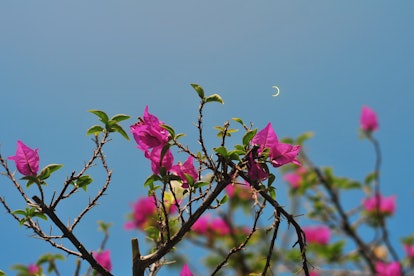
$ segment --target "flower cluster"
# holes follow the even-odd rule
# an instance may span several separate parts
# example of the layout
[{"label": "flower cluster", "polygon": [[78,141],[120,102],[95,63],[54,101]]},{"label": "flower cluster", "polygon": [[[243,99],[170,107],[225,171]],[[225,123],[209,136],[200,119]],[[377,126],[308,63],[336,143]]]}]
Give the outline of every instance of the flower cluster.
[{"label": "flower cluster", "polygon": [[192,178],[193,180],[197,178],[198,174],[193,163],[193,157],[190,155],[184,163],[178,162],[178,164],[174,165],[174,157],[170,149],[169,140],[170,140],[169,133],[163,126],[164,122],[160,121],[156,116],[148,112],[148,106],[145,107],[143,118],[139,118],[138,122],[130,126],[130,130],[138,146],[138,148],[144,152],[145,157],[151,161],[151,168],[154,174],[160,174],[160,169],[164,168],[166,172],[169,172],[178,176],[181,180],[183,188],[188,188],[188,180],[187,176]]}]

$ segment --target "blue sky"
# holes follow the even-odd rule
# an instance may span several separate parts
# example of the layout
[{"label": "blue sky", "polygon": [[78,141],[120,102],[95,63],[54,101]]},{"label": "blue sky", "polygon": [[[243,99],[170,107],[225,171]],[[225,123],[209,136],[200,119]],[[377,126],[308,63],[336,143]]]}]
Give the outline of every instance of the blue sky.
[{"label": "blue sky", "polygon": [[[66,2],[42,1],[4,1],[0,3],[0,81],[2,129],[0,133],[1,153],[5,156],[14,155],[17,139],[39,149],[41,164],[62,163],[66,165],[48,187],[59,186],[72,170],[79,170],[88,157],[92,144],[85,134],[87,128],[96,122],[87,109],[103,109],[109,114],[124,113],[136,118],[148,104],[150,111],[181,132],[190,133],[185,142],[196,147],[195,140],[191,140],[197,113],[197,98],[189,83],[200,83],[208,93],[221,94],[226,104],[208,107],[206,128],[221,124],[232,117],[240,117],[262,129],[270,120],[279,136],[296,136],[305,131],[314,130],[315,136],[307,145],[310,156],[320,166],[332,165],[337,174],[362,180],[374,167],[373,149],[367,142],[356,139],[361,105],[369,105],[378,112],[381,127],[377,134],[383,153],[381,184],[385,195],[397,194],[398,213],[390,222],[393,240],[398,241],[399,237],[414,232],[414,224],[410,221],[413,204],[413,178],[409,158],[414,149],[413,109],[414,35],[414,4],[410,1],[273,1],[253,2],[233,1],[150,1],[74,1]],[[79,227],[78,234],[91,251],[99,246],[100,238],[95,221],[101,219],[114,223],[108,245],[113,253],[114,275],[128,275],[130,271],[130,241],[137,233],[123,231],[123,225],[131,203],[145,193],[142,184],[150,172],[146,161],[133,143],[115,136],[106,152],[114,174],[113,182],[102,202]],[[31,233],[20,227],[4,212],[0,212],[2,248],[14,248],[1,256],[0,269],[7,271],[12,264],[35,262],[38,255],[50,251],[50,246],[29,237]],[[2,178],[0,194],[21,209],[8,181]],[[69,203],[61,212],[73,217],[71,210],[77,206]],[[278,85],[282,91],[278,97],[272,97],[272,85]],[[62,271],[71,273],[69,266]],[[129,120],[123,125],[127,126],[134,121]]]}]

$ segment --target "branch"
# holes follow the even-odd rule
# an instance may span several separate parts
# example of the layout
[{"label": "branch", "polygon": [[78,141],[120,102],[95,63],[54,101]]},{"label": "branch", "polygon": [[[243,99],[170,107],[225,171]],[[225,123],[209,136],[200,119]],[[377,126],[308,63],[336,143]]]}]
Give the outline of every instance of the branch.
[{"label": "branch", "polygon": [[57,216],[52,209],[46,206],[43,201],[40,200],[37,196],[33,196],[33,200],[37,203],[39,207],[42,212],[48,215],[48,216],[62,232],[64,237],[68,238],[71,242],[81,254],[81,257],[87,261],[96,271],[100,273],[104,276],[112,276],[112,274],[100,265],[86,249],[74,235],[62,222]]}]

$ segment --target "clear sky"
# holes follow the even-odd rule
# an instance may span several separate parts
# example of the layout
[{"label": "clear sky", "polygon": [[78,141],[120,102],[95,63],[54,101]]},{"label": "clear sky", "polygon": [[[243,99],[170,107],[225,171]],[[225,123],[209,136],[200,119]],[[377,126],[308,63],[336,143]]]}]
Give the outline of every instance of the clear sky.
[{"label": "clear sky", "polygon": [[[307,145],[310,156],[318,166],[332,165],[337,174],[361,180],[374,168],[373,148],[368,142],[358,140],[357,130],[361,105],[369,105],[378,112],[381,127],[376,135],[381,143],[383,158],[381,184],[385,195],[397,194],[397,214],[389,222],[393,241],[398,241],[400,237],[414,232],[411,211],[413,207],[413,178],[410,157],[414,149],[413,109],[414,91],[414,1],[238,1],[75,1],[0,1],[0,115],[2,119],[0,135],[1,153],[5,156],[14,155],[17,139],[32,147],[38,147],[42,166],[52,163],[62,163],[66,165],[50,184],[48,188],[58,187],[72,170],[79,170],[89,156],[92,143],[84,132],[97,121],[87,110],[100,108],[110,114],[125,113],[137,118],[148,104],[150,111],[181,132],[191,133],[184,139],[189,144],[196,147],[193,124],[196,120],[197,98],[189,83],[200,83],[208,93],[219,93],[225,101],[225,106],[211,106],[207,108],[207,131],[233,117],[240,117],[262,129],[270,120],[279,136],[296,136],[305,131],[314,130],[315,136]],[[131,266],[130,239],[138,233],[124,231],[123,226],[130,204],[145,193],[143,182],[150,173],[147,162],[133,144],[115,136],[105,153],[114,172],[113,182],[101,203],[79,227],[77,234],[90,250],[98,248],[102,236],[97,230],[96,219],[113,222],[108,246],[112,251],[114,275],[129,275]],[[45,242],[29,238],[31,232],[19,226],[4,211],[0,211],[1,249],[0,268],[7,272],[11,264],[36,262],[38,255],[52,250]],[[1,177],[0,196],[4,196],[14,208],[22,208],[8,181]],[[75,217],[71,210],[80,203],[75,200],[57,212],[64,217]],[[70,257],[64,275],[71,275],[74,259]],[[279,86],[281,90],[279,97],[271,97],[273,84]],[[124,122],[126,128],[135,120]],[[285,186],[280,180],[277,185]]]}]

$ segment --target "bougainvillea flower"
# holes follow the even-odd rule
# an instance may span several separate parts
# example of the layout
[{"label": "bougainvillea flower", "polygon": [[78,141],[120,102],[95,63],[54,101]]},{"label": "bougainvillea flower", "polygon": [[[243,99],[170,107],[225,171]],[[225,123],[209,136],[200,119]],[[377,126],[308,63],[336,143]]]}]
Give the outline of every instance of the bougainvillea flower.
[{"label": "bougainvillea flower", "polygon": [[309,243],[325,245],[329,243],[330,237],[330,230],[328,227],[324,226],[310,226],[306,227],[303,227],[303,230],[306,236],[306,241]]},{"label": "bougainvillea flower", "polygon": [[192,225],[191,229],[195,232],[202,235],[207,233],[209,228],[209,224],[210,218],[208,215],[206,215],[198,218],[196,222]]},{"label": "bougainvillea flower", "polygon": [[243,182],[245,183],[233,183],[226,186],[225,190],[227,194],[230,198],[236,197],[238,199],[242,199],[246,200],[247,199],[251,199],[253,195],[250,185],[248,182]]},{"label": "bougainvillea flower", "polygon": [[193,163],[193,157],[189,156],[187,160],[183,163],[177,163],[179,164],[173,166],[170,171],[175,174],[179,176],[181,179],[183,184],[182,185],[183,188],[188,188],[188,182],[186,176],[185,177],[186,174],[190,176],[195,180],[197,179],[198,175]]},{"label": "bougainvillea flower", "polygon": [[383,197],[382,195],[378,195],[364,200],[363,203],[365,210],[369,213],[374,213],[374,215],[377,211],[378,206],[379,208],[379,212],[383,215],[391,215],[395,212],[396,206],[396,196]]},{"label": "bougainvillea flower", "polygon": [[191,229],[198,234],[199,234],[210,237],[217,236],[219,237],[230,233],[230,228],[229,226],[224,219],[220,218],[221,217],[212,219],[210,215],[205,215],[201,217],[193,224],[193,225]]},{"label": "bougainvillea flower", "polygon": [[108,250],[104,250],[106,251],[98,252],[92,252],[92,254],[96,261],[104,268],[109,271],[113,270],[112,269],[112,265],[110,257],[110,251]]},{"label": "bougainvillea flower", "polygon": [[180,276],[193,276],[192,272],[190,270],[187,265],[188,264],[184,264],[181,273],[180,271]]},{"label": "bougainvillea flower", "polygon": [[256,181],[262,181],[266,179],[267,179],[268,175],[266,171],[254,160],[252,153],[251,152],[248,158],[247,166],[248,172],[248,176],[251,180]]},{"label": "bougainvillea flower", "polygon": [[17,143],[17,148],[15,156],[11,156],[7,158],[10,160],[14,160],[18,171],[25,176],[36,176],[39,169],[39,158],[38,149],[34,149],[34,150],[25,145],[24,143],[19,140]]},{"label": "bougainvillea flower", "polygon": [[132,206],[133,210],[132,217],[132,221],[128,222],[125,224],[125,228],[129,230],[132,229],[137,228],[143,230],[151,221],[153,217],[156,213],[156,209],[157,209],[155,201],[153,197],[145,197],[143,198],[139,198],[136,203]]},{"label": "bougainvillea flower", "polygon": [[174,160],[174,158],[169,148],[164,155],[161,161],[161,155],[163,147],[161,146],[159,147],[154,148],[150,151],[145,152],[145,157],[148,158],[151,162],[151,167],[154,174],[159,174],[160,172],[160,168],[163,167],[167,170],[165,171],[170,171],[172,167]]},{"label": "bougainvillea flower", "polygon": [[283,177],[286,182],[289,183],[292,188],[297,188],[299,187],[302,180],[303,180],[303,176],[306,172],[306,169],[303,167],[301,167],[299,168],[293,172],[285,174],[284,177]]},{"label": "bougainvillea flower", "polygon": [[360,125],[361,129],[367,132],[369,132],[376,131],[378,128],[378,121],[376,113],[370,108],[366,106],[363,106],[362,109],[360,120]]},{"label": "bougainvillea flower", "polygon": [[380,276],[400,276],[401,274],[401,268],[399,263],[397,262],[386,263],[382,262],[377,262],[375,266],[377,274],[375,275]]},{"label": "bougainvillea flower", "polygon": [[406,254],[410,259],[414,259],[414,244],[406,244],[404,245],[404,249],[406,253]]},{"label": "bougainvillea flower", "polygon": [[38,274],[40,270],[40,269],[37,265],[33,264],[29,264],[27,267],[28,272],[29,276],[33,276],[38,275]]},{"label": "bougainvillea flower", "polygon": [[219,217],[214,219],[213,219],[210,224],[210,228],[215,234],[220,235],[222,236],[230,233],[230,228],[226,221],[223,219]]},{"label": "bougainvillea flower", "polygon": [[296,158],[300,151],[301,147],[297,145],[292,145],[279,142],[276,134],[270,122],[266,127],[258,132],[253,138],[251,142],[254,145],[259,145],[259,153],[263,152],[264,148],[269,148],[270,152],[269,156],[274,167],[279,167],[288,163],[293,163],[299,165],[301,164]]},{"label": "bougainvillea flower", "polygon": [[140,121],[135,124],[130,126],[130,132],[132,133],[135,140],[138,145],[138,148],[145,152],[152,148],[159,147],[163,147],[167,143],[169,139],[169,132],[160,125],[164,124],[156,117],[148,112],[148,106],[146,106],[143,117]]}]

